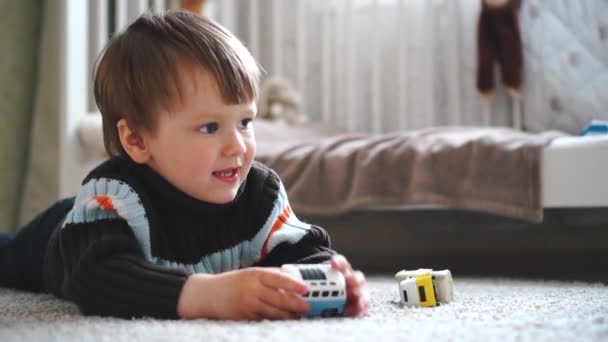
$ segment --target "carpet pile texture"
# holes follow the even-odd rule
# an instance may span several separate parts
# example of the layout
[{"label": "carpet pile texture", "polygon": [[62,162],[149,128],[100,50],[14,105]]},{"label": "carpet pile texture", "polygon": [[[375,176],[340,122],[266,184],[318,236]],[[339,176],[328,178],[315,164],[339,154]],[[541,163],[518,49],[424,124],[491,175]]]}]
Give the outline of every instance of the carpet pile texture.
[{"label": "carpet pile texture", "polygon": [[454,278],[455,300],[451,303],[433,308],[409,308],[400,306],[397,283],[391,276],[367,277],[371,300],[371,308],[364,316],[353,318],[307,319],[288,321],[236,322],[205,320],[181,321],[167,321],[152,319],[127,320],[110,318],[82,316],[75,305],[46,294],[36,294],[0,288],[0,341],[191,341],[196,340],[233,341],[333,341],[337,340],[378,341],[486,341],[608,341],[608,286],[600,283],[531,280],[507,278],[476,278],[472,277]]}]

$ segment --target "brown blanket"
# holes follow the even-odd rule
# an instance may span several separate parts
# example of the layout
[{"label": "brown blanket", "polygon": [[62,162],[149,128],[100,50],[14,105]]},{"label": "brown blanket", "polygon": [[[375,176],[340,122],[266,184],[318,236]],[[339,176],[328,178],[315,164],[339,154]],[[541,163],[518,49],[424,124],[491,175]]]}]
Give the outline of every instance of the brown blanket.
[{"label": "brown blanket", "polygon": [[319,139],[309,136],[307,141],[281,145],[277,140],[260,149],[257,159],[277,171],[285,184],[291,204],[297,213],[318,215],[342,213],[355,208],[400,208],[415,205],[431,205],[482,211],[537,222],[543,220],[541,168],[543,147],[553,138],[563,134],[556,132],[526,133],[504,128],[454,127],[441,127],[408,132],[374,136],[368,135],[341,135]]}]

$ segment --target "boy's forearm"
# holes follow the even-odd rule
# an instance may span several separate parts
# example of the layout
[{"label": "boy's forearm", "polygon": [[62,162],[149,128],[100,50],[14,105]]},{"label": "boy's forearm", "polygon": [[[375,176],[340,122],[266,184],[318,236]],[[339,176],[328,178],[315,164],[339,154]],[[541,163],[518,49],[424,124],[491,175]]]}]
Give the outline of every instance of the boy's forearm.
[{"label": "boy's forearm", "polygon": [[95,265],[87,263],[89,267],[77,271],[71,282],[71,287],[74,300],[84,314],[130,318],[147,316],[152,317],[173,319],[178,317],[176,309],[179,297],[187,279],[188,275],[181,272],[151,264],[136,256],[130,255],[117,255],[99,262]]},{"label": "boy's forearm", "polygon": [[47,289],[60,297],[70,299],[78,305],[83,314],[131,318],[145,316],[161,318],[178,318],[176,309],[179,296],[189,274],[182,270],[169,268],[154,264],[145,259],[137,242],[126,222],[119,220],[103,220],[85,224],[69,226],[62,229],[54,248],[46,256]]}]

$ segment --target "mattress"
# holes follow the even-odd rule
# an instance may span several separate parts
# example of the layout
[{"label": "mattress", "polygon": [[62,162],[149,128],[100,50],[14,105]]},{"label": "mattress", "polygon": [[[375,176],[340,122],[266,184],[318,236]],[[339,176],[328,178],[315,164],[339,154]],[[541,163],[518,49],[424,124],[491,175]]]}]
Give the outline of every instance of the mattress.
[{"label": "mattress", "polygon": [[572,136],[556,138],[546,147],[543,157],[543,203],[545,208],[576,207],[608,207],[608,135],[593,135],[589,136]]}]

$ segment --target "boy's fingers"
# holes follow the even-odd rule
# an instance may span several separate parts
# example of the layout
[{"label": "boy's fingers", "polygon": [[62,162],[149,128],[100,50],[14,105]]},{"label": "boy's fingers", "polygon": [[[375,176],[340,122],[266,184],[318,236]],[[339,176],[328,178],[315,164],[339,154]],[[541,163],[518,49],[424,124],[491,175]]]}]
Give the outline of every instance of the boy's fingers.
[{"label": "boy's fingers", "polygon": [[353,286],[361,287],[365,286],[366,282],[364,274],[360,271],[353,271],[352,275],[348,277],[347,282],[347,286],[350,287],[355,287]]},{"label": "boy's fingers", "polygon": [[348,263],[348,262],[344,256],[340,254],[336,254],[332,256],[330,260],[331,260],[332,265],[336,266],[339,268],[341,268],[347,265]]},{"label": "boy's fingers", "polygon": [[354,301],[358,300],[363,297],[366,292],[366,291],[365,287],[361,286],[353,286],[348,288],[347,289],[347,297],[349,301]]},{"label": "boy's fingers", "polygon": [[280,319],[284,320],[297,318],[299,316],[290,311],[273,306],[272,304],[266,303],[262,300],[257,314],[262,317],[266,319]]},{"label": "boy's fingers", "polygon": [[308,293],[308,286],[302,281],[288,274],[275,270],[264,270],[260,278],[261,283],[265,286],[274,289],[281,289],[298,293],[303,294]]},{"label": "boy's fingers", "polygon": [[305,314],[309,309],[308,303],[304,300],[293,293],[274,289],[268,288],[263,290],[259,297],[262,302],[268,305],[270,305],[278,309],[287,311],[292,313]]},{"label": "boy's fingers", "polygon": [[352,271],[352,269],[349,263],[343,255],[337,254],[332,257],[331,260],[332,267],[338,270],[345,275],[349,275]]},{"label": "boy's fingers", "polygon": [[366,282],[365,277],[362,272],[358,271],[354,271],[350,276],[345,277],[346,283],[346,289],[349,296],[358,296],[361,290],[366,287]]},{"label": "boy's fingers", "polygon": [[365,278],[364,274],[360,271],[356,270],[352,270],[351,272],[352,273],[345,277],[351,282],[361,283],[365,283]]},{"label": "boy's fingers", "polygon": [[345,307],[345,316],[354,316],[359,315],[364,313],[368,310],[369,306],[369,296],[365,291],[361,296],[355,299],[356,300],[349,301]]},{"label": "boy's fingers", "polygon": [[358,303],[358,308],[357,306],[358,312],[358,314],[362,314],[366,313],[369,307],[369,298],[367,294],[365,295],[364,295]]},{"label": "boy's fingers", "polygon": [[345,315],[357,315],[362,313],[366,311],[369,303],[369,295],[366,288],[365,283],[365,278],[362,272],[358,271],[355,271],[352,276],[348,278],[347,285],[348,303],[345,309]]},{"label": "boy's fingers", "polygon": [[356,302],[348,303],[344,310],[345,317],[346,316],[354,316],[358,315],[362,313],[362,307],[359,301]]}]

